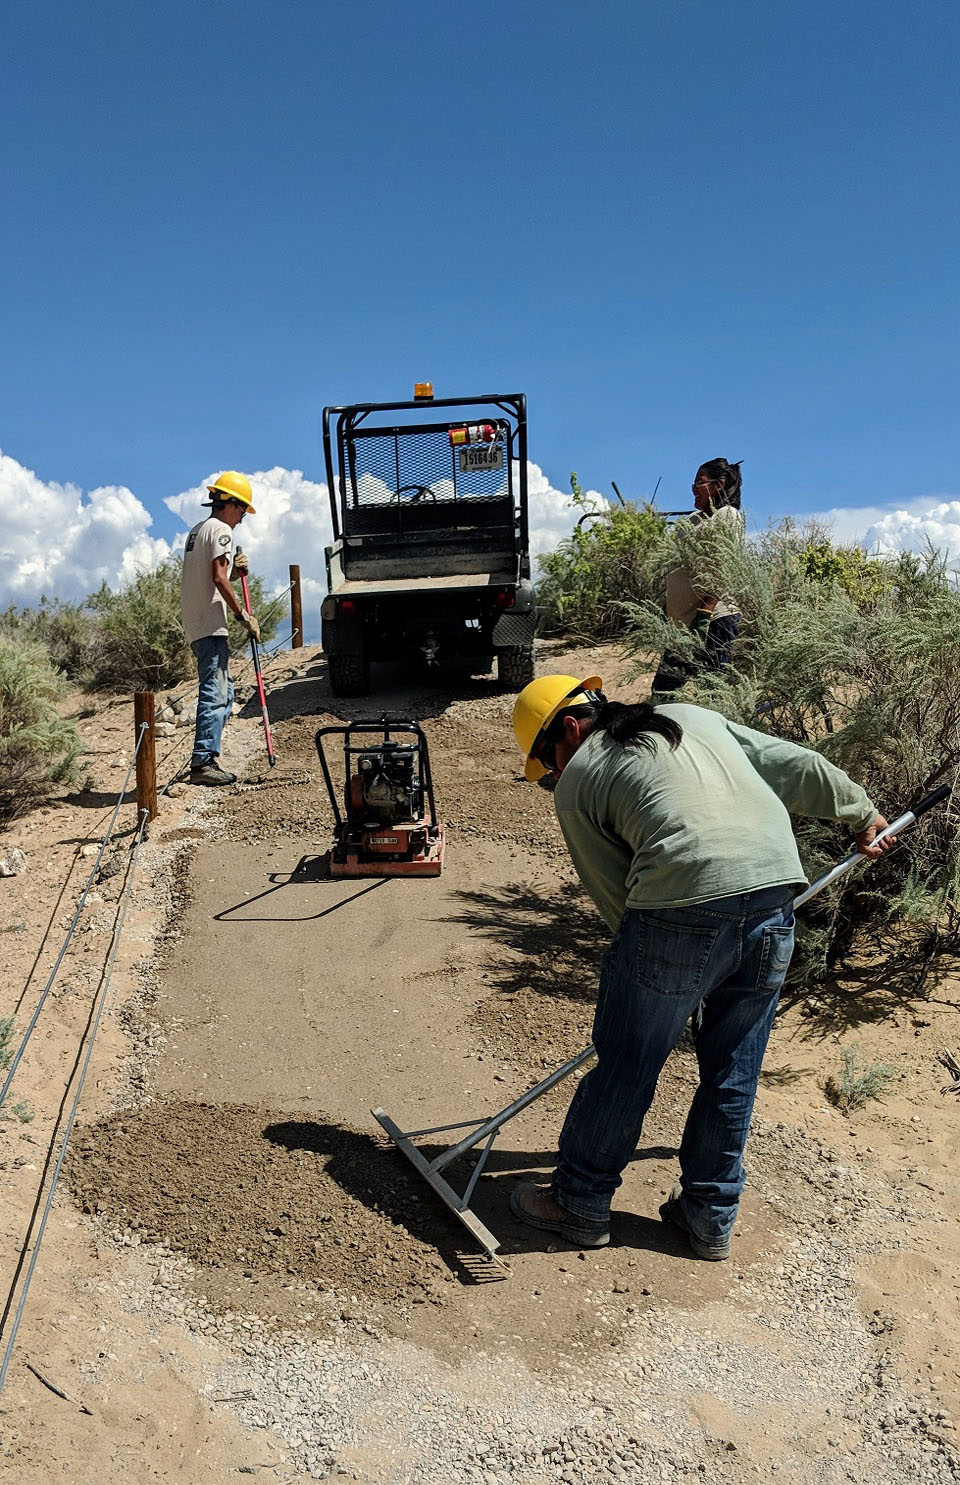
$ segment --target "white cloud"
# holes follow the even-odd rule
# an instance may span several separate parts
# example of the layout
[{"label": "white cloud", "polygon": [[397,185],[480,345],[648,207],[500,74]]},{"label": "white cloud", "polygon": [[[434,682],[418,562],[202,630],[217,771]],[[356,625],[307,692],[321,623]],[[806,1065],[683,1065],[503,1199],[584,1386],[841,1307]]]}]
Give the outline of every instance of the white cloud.
[{"label": "white cloud", "polygon": [[[105,486],[85,494],[77,485],[45,482],[10,456],[0,453],[0,609],[10,603],[35,607],[42,595],[75,603],[106,581],[114,590],[133,580],[140,570],[153,568],[182,547],[186,531],[205,516],[206,484],[220,471],[212,471],[193,488],[164,500],[168,509],[184,523],[171,542],[149,535],[154,520],[142,502],[126,487]],[[320,605],[326,590],[324,549],[333,539],[327,485],[307,479],[301,471],[276,467],[250,475],[256,514],[244,520],[239,539],[269,593],[279,593],[289,583],[289,563],[300,564],[306,641],[320,639]],[[531,550],[535,556],[553,549],[571,530],[577,515],[567,493],[553,488],[539,466],[528,463]],[[590,492],[599,507],[607,506],[603,496]]]},{"label": "white cloud", "polygon": [[[528,461],[528,487],[530,538],[531,550],[534,556],[540,556],[555,549],[560,540],[569,534],[582,512],[572,506],[570,493],[553,488],[539,466]],[[585,496],[597,509],[607,509],[609,502],[596,491],[587,491]]]},{"label": "white cloud", "polygon": [[820,513],[817,518],[830,523],[835,540],[858,543],[865,551],[895,554],[901,551],[924,553],[930,545],[945,553],[950,567],[960,572],[960,498],[923,496],[915,498],[898,507],[840,507]]},{"label": "white cloud", "polygon": [[46,483],[11,457],[0,453],[0,507],[4,514],[0,530],[0,608],[11,603],[32,607],[44,595],[70,601],[80,600],[106,581],[113,588],[131,580],[140,568],[157,566],[172,550],[165,541],[149,536],[150,513],[127,487],[108,486],[95,489],[87,496],[73,484]]},{"label": "white cloud", "polygon": [[[205,516],[206,483],[220,471],[212,471],[196,486],[164,501],[171,512],[183,521],[183,529],[170,543],[150,534],[153,518],[140,500],[125,486],[103,486],[85,494],[77,485],[45,482],[10,456],[0,452],[0,609],[11,603],[34,607],[42,596],[78,602],[105,581],[115,589],[131,581],[140,570],[156,566],[181,547],[186,531]],[[251,475],[256,513],[243,522],[240,540],[269,593],[277,594],[288,585],[290,562],[300,564],[306,642],[320,639],[320,604],[326,591],[324,549],[331,541],[331,519],[326,485],[306,478],[301,471],[277,467]],[[947,554],[951,567],[960,572],[960,496],[920,496],[899,506],[846,506],[820,512],[816,518],[830,523],[835,539],[859,543],[867,551],[925,551],[928,541]],[[578,516],[568,493],[552,486],[540,466],[528,463],[530,546],[535,557],[550,551],[571,531]],[[598,492],[587,492],[597,509],[609,504]]]}]

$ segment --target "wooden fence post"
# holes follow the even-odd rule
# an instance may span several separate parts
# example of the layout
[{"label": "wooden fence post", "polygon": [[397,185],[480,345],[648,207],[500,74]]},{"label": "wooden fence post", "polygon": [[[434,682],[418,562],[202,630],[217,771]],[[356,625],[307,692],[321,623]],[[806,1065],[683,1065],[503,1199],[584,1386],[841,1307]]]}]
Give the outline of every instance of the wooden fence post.
[{"label": "wooden fence post", "polygon": [[141,737],[141,726],[147,723],[147,729],[142,735],[136,758],[136,794],[138,813],[145,808],[150,822],[158,815],[157,798],[155,728],[155,697],[153,692],[136,692],[134,699],[135,723],[135,745]]},{"label": "wooden fence post", "polygon": [[291,589],[291,610],[292,648],[297,648],[303,646],[303,629],[300,572],[300,566],[291,564],[289,568]]}]

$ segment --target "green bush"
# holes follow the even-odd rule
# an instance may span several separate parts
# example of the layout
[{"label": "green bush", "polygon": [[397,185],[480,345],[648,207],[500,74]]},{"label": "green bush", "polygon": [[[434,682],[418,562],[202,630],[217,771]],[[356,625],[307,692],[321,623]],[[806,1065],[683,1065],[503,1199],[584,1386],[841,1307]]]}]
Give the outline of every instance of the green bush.
[{"label": "green bush", "polygon": [[[113,691],[159,690],[176,685],[194,673],[194,660],[181,625],[180,597],[182,558],[178,555],[154,570],[141,572],[134,581],[116,593],[104,584],[87,602],[97,620],[97,639],[91,665],[90,679],[92,688]],[[268,609],[261,580],[252,576],[248,581],[252,608],[256,614]],[[247,647],[247,636],[241,625],[230,622],[231,647],[235,653]],[[276,609],[261,625],[262,640],[267,641],[279,627]]]},{"label": "green bush", "polygon": [[97,625],[95,617],[85,605],[70,604],[42,597],[36,609],[21,609],[11,606],[0,616],[0,632],[19,635],[37,642],[45,649],[54,666],[76,684],[85,685],[89,683],[97,638]]},{"label": "green bush", "polygon": [[617,506],[599,508],[587,500],[575,472],[571,473],[572,505],[580,513],[572,534],[560,543],[556,551],[541,558],[537,586],[538,608],[541,632],[566,634],[584,641],[607,639],[622,635],[628,624],[621,600],[639,601],[652,595],[645,561],[650,550],[658,542],[666,527],[666,520],[647,504],[621,501]]},{"label": "green bush", "polygon": [[877,1062],[868,1066],[864,1064],[859,1046],[841,1048],[841,1063],[839,1075],[827,1077],[824,1087],[825,1095],[831,1103],[845,1113],[862,1108],[872,1099],[882,1098],[896,1078],[897,1070],[891,1063]]},{"label": "green bush", "polygon": [[9,821],[28,810],[75,776],[76,762],[83,748],[75,728],[59,716],[54,702],[63,695],[64,682],[40,644],[17,635],[0,632],[0,820]]},{"label": "green bush", "polygon": [[[685,532],[681,521],[647,558],[656,585],[670,565],[681,559],[705,590],[735,594],[742,614],[742,632],[729,666],[719,673],[699,672],[677,698],[715,707],[738,722],[817,748],[865,786],[881,811],[891,819],[942,780],[954,780],[960,767],[960,592],[937,553],[857,559],[847,549],[831,547],[823,533],[783,522],[753,542],[737,544],[709,522]],[[903,845],[867,873],[853,873],[804,910],[804,932],[795,966],[796,979],[807,985],[843,959],[864,928],[876,932],[889,916],[906,917],[922,931],[921,962],[933,948],[960,947],[960,851],[953,812],[941,807],[904,837]],[[630,625],[626,640],[638,673],[655,665],[658,652],[668,646],[694,654],[695,639],[666,621],[659,603],[648,600],[628,606]],[[798,822],[800,853],[812,877],[849,850],[849,831],[817,822]]]}]

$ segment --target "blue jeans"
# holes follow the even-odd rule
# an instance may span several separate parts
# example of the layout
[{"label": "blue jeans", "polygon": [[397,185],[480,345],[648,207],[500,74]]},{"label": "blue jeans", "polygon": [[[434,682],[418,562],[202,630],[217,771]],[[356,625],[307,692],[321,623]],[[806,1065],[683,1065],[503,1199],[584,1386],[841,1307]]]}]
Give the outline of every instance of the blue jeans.
[{"label": "blue jeans", "polygon": [[626,911],[618,931],[603,957],[593,1037],[599,1060],[577,1088],[563,1126],[552,1190],[567,1211],[591,1221],[607,1221],[611,1199],[635,1150],[663,1065],[701,1001],[703,1018],[694,1036],[701,1080],[688,1114],[680,1150],[682,1210],[695,1234],[710,1244],[727,1237],[734,1224],[744,1181],[743,1156],[764,1052],[793,948],[793,889],[780,886],[676,908]]},{"label": "blue jeans", "polygon": [[740,614],[712,618],[706,630],[704,641],[698,657],[691,659],[669,650],[664,652],[651,686],[651,691],[670,692],[680,689],[691,676],[701,669],[717,672],[729,663],[733,644],[740,632],[741,622]]},{"label": "blue jeans", "polygon": [[222,733],[233,703],[234,691],[228,668],[228,644],[226,636],[207,636],[192,642],[191,647],[198,664],[199,684],[194,748],[190,767],[197,768],[219,757]]}]

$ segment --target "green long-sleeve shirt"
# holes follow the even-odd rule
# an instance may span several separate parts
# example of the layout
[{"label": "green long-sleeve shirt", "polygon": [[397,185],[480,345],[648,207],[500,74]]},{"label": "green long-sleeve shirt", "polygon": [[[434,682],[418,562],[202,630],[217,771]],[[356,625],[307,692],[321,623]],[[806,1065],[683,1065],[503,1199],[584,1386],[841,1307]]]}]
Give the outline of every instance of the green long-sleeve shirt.
[{"label": "green long-sleeve shirt", "polygon": [[591,733],[564,769],[553,792],[557,816],[577,873],[611,929],[617,928],[625,908],[680,906],[778,885],[798,886],[805,882],[788,813],[845,822],[858,832],[872,823],[877,811],[862,787],[814,751],[731,722],[715,711],[687,704],[667,704],[656,709],[681,725],[684,737],[676,751],[654,733],[655,751],[617,744],[603,730]]}]

